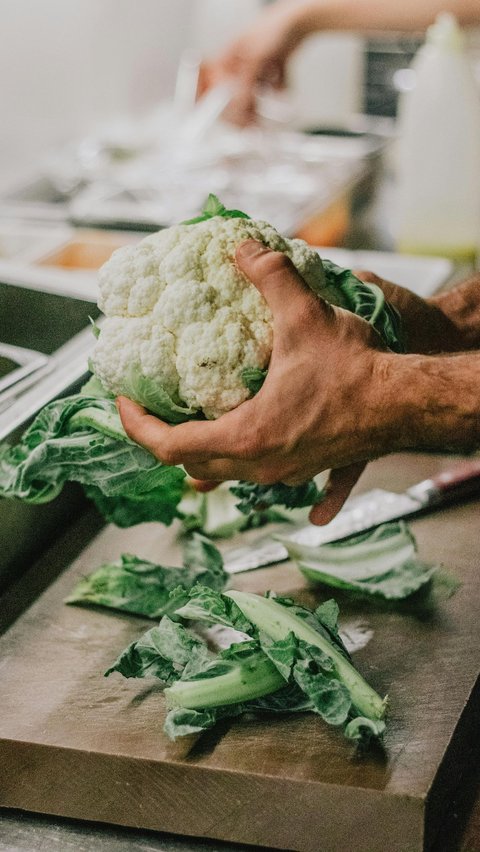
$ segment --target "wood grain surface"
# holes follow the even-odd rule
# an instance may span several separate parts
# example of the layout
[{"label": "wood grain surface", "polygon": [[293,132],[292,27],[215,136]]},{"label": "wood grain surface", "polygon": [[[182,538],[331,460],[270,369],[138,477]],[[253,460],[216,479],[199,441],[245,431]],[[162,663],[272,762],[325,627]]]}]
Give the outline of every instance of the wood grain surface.
[{"label": "wood grain surface", "polygon": [[[361,621],[374,632],[369,644],[355,655],[357,665],[376,689],[391,700],[384,748],[359,757],[340,734],[312,715],[252,718],[224,722],[203,737],[170,743],[163,734],[164,704],[158,682],[123,680],[118,674],[104,680],[102,673],[127,643],[138,636],[151,622],[120,614],[63,605],[77,577],[125,551],[168,564],[180,564],[176,531],[151,524],[123,531],[109,526],[94,538],[69,567],[58,554],[60,574],[0,639],[0,707],[0,806],[83,819],[306,852],[418,852],[432,843],[479,737],[471,733],[479,718],[477,680],[480,662],[479,502],[474,502],[419,519],[412,524],[423,559],[447,565],[463,582],[455,596],[433,607],[386,609],[340,599],[342,629],[352,629]],[[398,491],[451,464],[453,460],[431,455],[392,456],[370,466],[358,490],[376,486]],[[311,592],[293,563],[235,576],[234,587],[260,592],[272,588],[312,604],[331,595]]]}]

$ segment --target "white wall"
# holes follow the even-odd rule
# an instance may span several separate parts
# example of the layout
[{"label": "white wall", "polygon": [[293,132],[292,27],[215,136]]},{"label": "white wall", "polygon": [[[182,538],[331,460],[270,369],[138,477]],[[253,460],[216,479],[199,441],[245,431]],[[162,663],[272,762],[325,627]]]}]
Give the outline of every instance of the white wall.
[{"label": "white wall", "polygon": [[[33,169],[48,151],[69,141],[81,138],[114,116],[141,114],[172,93],[179,56],[184,47],[193,45],[205,55],[214,53],[253,19],[264,0],[0,0],[0,187]],[[332,111],[332,103],[346,112],[356,108],[355,99],[358,93],[360,55],[357,43],[350,35],[318,35],[292,62],[292,83],[302,119],[313,124]],[[325,65],[329,70],[327,87],[322,85]]]},{"label": "white wall", "polygon": [[232,40],[240,35],[244,29],[248,27],[262,8],[263,0],[193,0],[189,36],[192,44],[201,55],[206,58],[214,56],[226,45]]},{"label": "white wall", "polygon": [[0,177],[2,181],[32,165],[51,147],[83,135],[111,116],[127,113],[140,113],[172,92],[179,53],[185,44],[192,0],[0,0]]}]

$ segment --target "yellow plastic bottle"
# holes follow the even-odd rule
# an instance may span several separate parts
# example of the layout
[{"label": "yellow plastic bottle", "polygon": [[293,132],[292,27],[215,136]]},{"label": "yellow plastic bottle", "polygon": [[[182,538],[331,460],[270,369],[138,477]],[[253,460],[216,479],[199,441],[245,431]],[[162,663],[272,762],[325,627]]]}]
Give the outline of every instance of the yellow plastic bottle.
[{"label": "yellow plastic bottle", "polygon": [[398,208],[397,247],[400,252],[441,255],[460,261],[474,262],[480,246],[480,94],[466,54],[464,36],[453,16],[443,12],[428,30],[426,41],[411,64],[415,74],[415,87],[400,98],[398,118]]}]

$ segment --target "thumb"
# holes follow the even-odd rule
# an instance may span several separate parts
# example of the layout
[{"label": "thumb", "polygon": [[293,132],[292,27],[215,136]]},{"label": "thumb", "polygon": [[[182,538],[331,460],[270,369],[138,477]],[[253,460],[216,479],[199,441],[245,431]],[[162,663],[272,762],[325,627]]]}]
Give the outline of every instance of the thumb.
[{"label": "thumb", "polygon": [[239,245],[236,251],[236,259],[238,268],[246,275],[264,297],[274,316],[274,320],[277,327],[286,326],[294,322],[298,328],[298,318],[302,316],[308,304],[314,306],[316,312],[323,312],[327,314],[329,307],[326,302],[316,296],[308,287],[301,277],[288,257],[281,252],[273,251],[256,240],[247,240]]},{"label": "thumb", "polygon": [[329,480],[327,486],[326,495],[322,502],[314,506],[310,512],[309,519],[312,524],[319,525],[323,525],[327,524],[337,515],[366,466],[366,461],[331,470]]}]

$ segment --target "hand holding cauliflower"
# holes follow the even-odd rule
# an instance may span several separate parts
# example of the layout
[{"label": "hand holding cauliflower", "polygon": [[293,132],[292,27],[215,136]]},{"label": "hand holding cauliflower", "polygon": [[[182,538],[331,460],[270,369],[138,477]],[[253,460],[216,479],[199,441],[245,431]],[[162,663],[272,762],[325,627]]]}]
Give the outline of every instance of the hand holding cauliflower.
[{"label": "hand holding cauliflower", "polygon": [[93,370],[109,393],[127,396],[168,421],[175,422],[204,415],[208,419],[214,419],[234,408],[252,395],[244,374],[253,369],[264,371],[269,365],[273,341],[272,315],[266,301],[235,263],[235,250],[245,240],[254,239],[287,256],[310,289],[332,304],[356,310],[355,299],[376,317],[386,310],[381,292],[361,283],[350,274],[329,265],[331,275],[327,275],[318,253],[301,240],[284,238],[266,222],[252,220],[235,211],[227,211],[215,198],[209,197],[210,213],[191,223],[176,225],[145,238],[139,244],[118,249],[99,272],[100,293],[99,306],[106,316],[92,359]]},{"label": "hand holding cauliflower", "polygon": [[[375,455],[381,442],[383,452],[391,450],[397,438],[397,411],[394,405],[385,405],[383,375],[397,356],[388,351],[371,326],[350,312],[335,308],[306,289],[301,278],[286,257],[252,240],[242,244],[236,252],[237,263],[266,299],[274,317],[275,336],[267,380],[257,395],[214,422],[186,423],[172,427],[150,415],[141,407],[124,398],[118,400],[120,415],[127,434],[167,464],[183,464],[190,475],[199,480],[243,480],[231,490],[242,500],[239,507],[251,510],[260,504],[311,505],[310,520],[314,523],[326,523],[335,515],[363,470],[365,461]],[[308,488],[310,477],[328,468],[333,468],[330,492],[326,499]],[[285,311],[286,302],[292,310]]]}]

